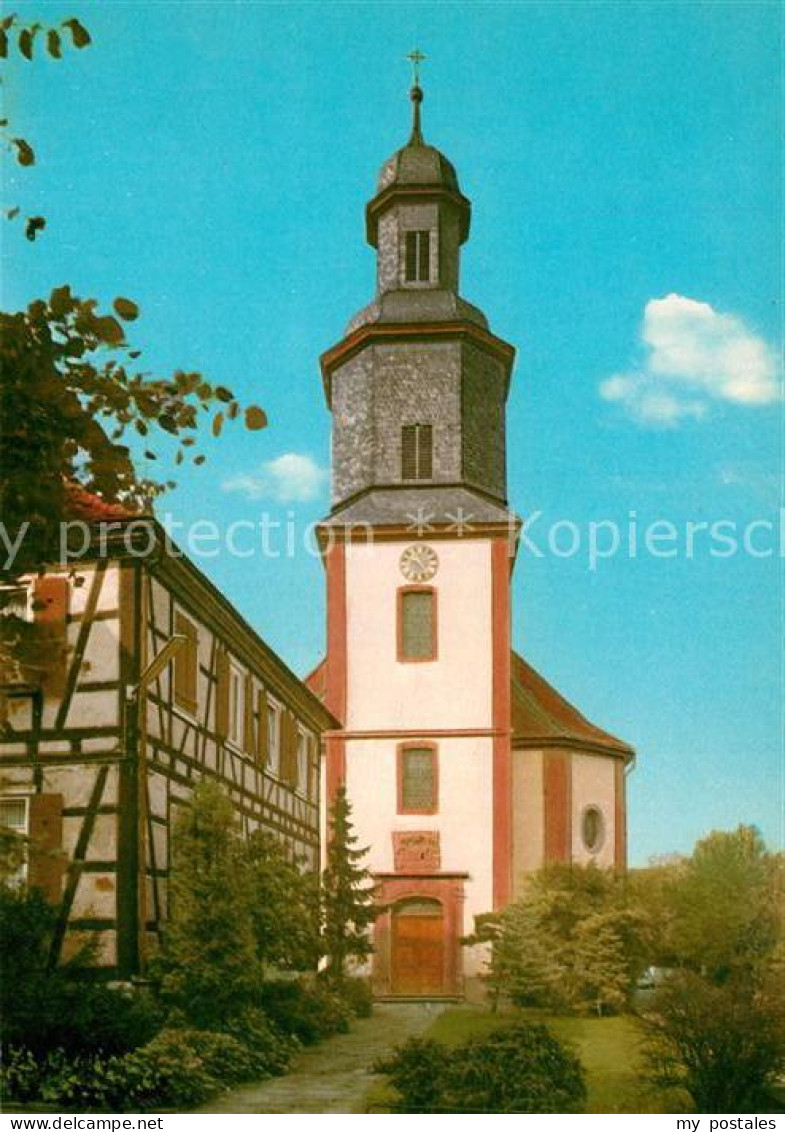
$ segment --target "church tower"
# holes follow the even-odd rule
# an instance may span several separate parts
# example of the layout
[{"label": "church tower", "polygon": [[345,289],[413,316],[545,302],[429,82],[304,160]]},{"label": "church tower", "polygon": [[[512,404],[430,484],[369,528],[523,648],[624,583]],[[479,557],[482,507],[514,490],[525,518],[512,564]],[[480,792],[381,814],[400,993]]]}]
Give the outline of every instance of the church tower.
[{"label": "church tower", "polygon": [[[520,524],[507,505],[505,412],[515,350],[490,331],[485,316],[459,294],[461,248],[469,238],[471,209],[449,160],[424,140],[421,122],[422,90],[415,80],[411,137],[381,168],[376,193],[366,208],[366,237],[377,253],[376,298],[350,321],[344,337],[320,359],[332,426],[332,511],[319,528],[327,579],[328,657],[310,679],[343,727],[327,739],[325,789],[327,806],[342,783],[346,787],[360,844],[371,846],[368,864],[379,885],[379,900],[387,909],[374,926],[373,987],[377,996],[459,997],[484,960],[482,949],[463,949],[459,939],[473,929],[475,915],[504,907],[512,897],[519,873],[546,860],[548,751],[514,751],[513,700],[527,674],[511,652],[510,578]],[[519,816],[540,829],[540,849],[525,846],[525,835],[512,829]],[[552,859],[573,852],[565,840]],[[566,808],[556,823],[568,827]],[[572,807],[566,795],[555,806]]]}]

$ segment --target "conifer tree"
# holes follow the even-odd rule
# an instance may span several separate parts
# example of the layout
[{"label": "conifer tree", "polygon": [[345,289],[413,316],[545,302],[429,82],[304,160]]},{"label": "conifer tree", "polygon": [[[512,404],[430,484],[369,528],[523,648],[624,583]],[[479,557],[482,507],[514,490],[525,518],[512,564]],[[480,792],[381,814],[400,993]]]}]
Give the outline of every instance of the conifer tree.
[{"label": "conifer tree", "polygon": [[351,820],[351,807],[346,795],[345,787],[340,787],[330,811],[327,866],[324,872],[322,893],[323,907],[324,949],[327,961],[326,975],[334,982],[340,982],[345,977],[347,964],[352,960],[362,960],[374,951],[367,931],[381,911],[375,902],[375,890],[369,870],[361,863],[369,848],[357,848],[357,839]]},{"label": "conifer tree", "polygon": [[255,999],[262,985],[262,965],[258,961],[251,904],[252,895],[238,820],[231,801],[218,784],[207,780],[195,787],[192,805],[178,814],[173,833],[173,865],[170,881],[172,909],[164,935],[164,947],[156,964],[162,1000],[180,1013],[193,1025],[204,1028],[224,1023]]}]

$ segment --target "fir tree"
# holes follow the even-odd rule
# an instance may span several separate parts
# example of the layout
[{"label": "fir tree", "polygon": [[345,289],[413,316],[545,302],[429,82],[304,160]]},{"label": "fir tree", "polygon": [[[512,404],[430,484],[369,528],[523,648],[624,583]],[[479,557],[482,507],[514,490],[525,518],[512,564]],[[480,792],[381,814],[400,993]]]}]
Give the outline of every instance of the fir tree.
[{"label": "fir tree", "polygon": [[185,1017],[190,1024],[204,1028],[225,1023],[258,996],[262,983],[262,966],[258,959],[251,905],[252,897],[239,822],[231,801],[216,782],[205,781],[195,787],[192,805],[178,814],[173,835],[173,867],[170,879],[171,915],[165,928],[163,950],[156,964],[162,1000]]},{"label": "fir tree", "polygon": [[361,864],[369,848],[356,848],[358,839],[353,830],[350,805],[344,788],[340,787],[330,811],[330,828],[327,863],[323,876],[322,897],[323,901],[324,949],[327,960],[326,975],[335,983],[343,980],[349,960],[362,960],[374,951],[367,931],[382,910],[375,904],[375,890],[369,870]]}]

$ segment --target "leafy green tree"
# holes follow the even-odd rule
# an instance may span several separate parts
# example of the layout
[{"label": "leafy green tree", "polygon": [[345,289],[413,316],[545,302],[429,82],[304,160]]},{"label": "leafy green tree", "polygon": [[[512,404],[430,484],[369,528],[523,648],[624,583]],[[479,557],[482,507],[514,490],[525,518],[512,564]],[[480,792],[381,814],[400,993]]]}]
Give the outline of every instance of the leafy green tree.
[{"label": "leafy green tree", "polygon": [[531,877],[525,895],[499,914],[481,918],[478,932],[466,943],[491,942],[491,958],[486,978],[497,1000],[502,994],[517,1004],[539,1006],[563,1012],[578,1010],[620,1010],[629,1003],[637,980],[646,962],[649,926],[645,915],[628,904],[624,883],[612,870],[603,871],[592,865],[585,867],[550,866]]},{"label": "leafy green tree", "polygon": [[704,970],[714,981],[723,981],[735,971],[750,969],[770,955],[781,936],[783,917],[783,891],[778,860],[767,852],[762,838],[754,827],[741,825],[733,832],[715,831],[697,843],[692,855],[679,870],[671,891],[671,900],[674,916],[673,944],[678,964]]},{"label": "leafy green tree", "polygon": [[362,960],[373,952],[368,930],[382,910],[375,903],[375,890],[369,870],[360,863],[368,852],[368,848],[356,848],[358,839],[353,830],[350,805],[344,788],[340,787],[330,811],[327,863],[322,880],[323,921],[323,945],[327,960],[326,976],[333,982],[340,984],[347,973],[347,965],[352,961]]},{"label": "leafy green tree", "polygon": [[657,992],[653,1006],[642,1015],[645,1038],[643,1050],[649,1081],[659,1087],[681,1087],[690,1095],[698,1112],[714,1113],[762,1111],[773,1086],[785,1070],[785,1018],[780,997],[768,996],[755,978],[736,972],[719,985],[693,971],[676,971]]},{"label": "leafy green tree", "polygon": [[[243,410],[228,388],[210,385],[198,372],[177,372],[170,378],[150,378],[134,366],[139,354],[127,341],[123,324],[137,318],[139,309],[128,299],[116,298],[113,313],[100,313],[96,301],[79,299],[65,286],[54,289],[48,300],[35,300],[24,312],[0,315],[0,428],[0,478],[6,538],[12,543],[21,535],[21,544],[12,562],[3,564],[5,579],[43,567],[57,550],[59,525],[68,515],[69,486],[76,484],[108,503],[119,503],[132,510],[142,510],[171,483],[139,476],[126,435],[135,436],[147,459],[157,459],[151,436],[170,437],[175,443],[174,462],[180,465],[187,457],[199,466],[206,458],[195,450],[200,414],[220,406],[211,419],[214,434],[220,433],[225,417],[237,418]],[[251,430],[264,427],[267,419],[257,406],[244,409],[245,423]]]},{"label": "leafy green tree", "polygon": [[690,858],[645,877],[637,895],[667,912],[669,924],[663,953],[674,969],[642,1013],[649,1078],[657,1085],[679,1085],[690,1094],[698,1112],[759,1111],[774,1081],[785,1070],[785,943],[783,939],[783,857],[768,853],[755,828],[741,825],[734,831],[714,831],[697,843]]},{"label": "leafy green tree", "polygon": [[619,930],[619,917],[612,912],[596,914],[585,919],[577,925],[574,936],[574,974],[576,998],[583,1003],[593,1003],[598,1016],[623,1011],[629,1003],[632,991],[630,963],[626,953],[624,939]]}]

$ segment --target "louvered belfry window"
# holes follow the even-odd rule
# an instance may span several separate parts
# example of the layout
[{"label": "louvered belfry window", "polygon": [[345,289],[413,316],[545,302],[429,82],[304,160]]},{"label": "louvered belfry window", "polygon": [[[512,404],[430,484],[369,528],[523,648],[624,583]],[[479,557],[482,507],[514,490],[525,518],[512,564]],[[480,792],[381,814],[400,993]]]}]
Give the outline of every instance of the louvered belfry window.
[{"label": "louvered belfry window", "polygon": [[433,476],[433,430],[431,424],[415,424],[402,426],[402,480],[430,480]]},{"label": "louvered belfry window", "polygon": [[426,230],[414,230],[405,232],[405,282],[430,282],[430,232]]}]

